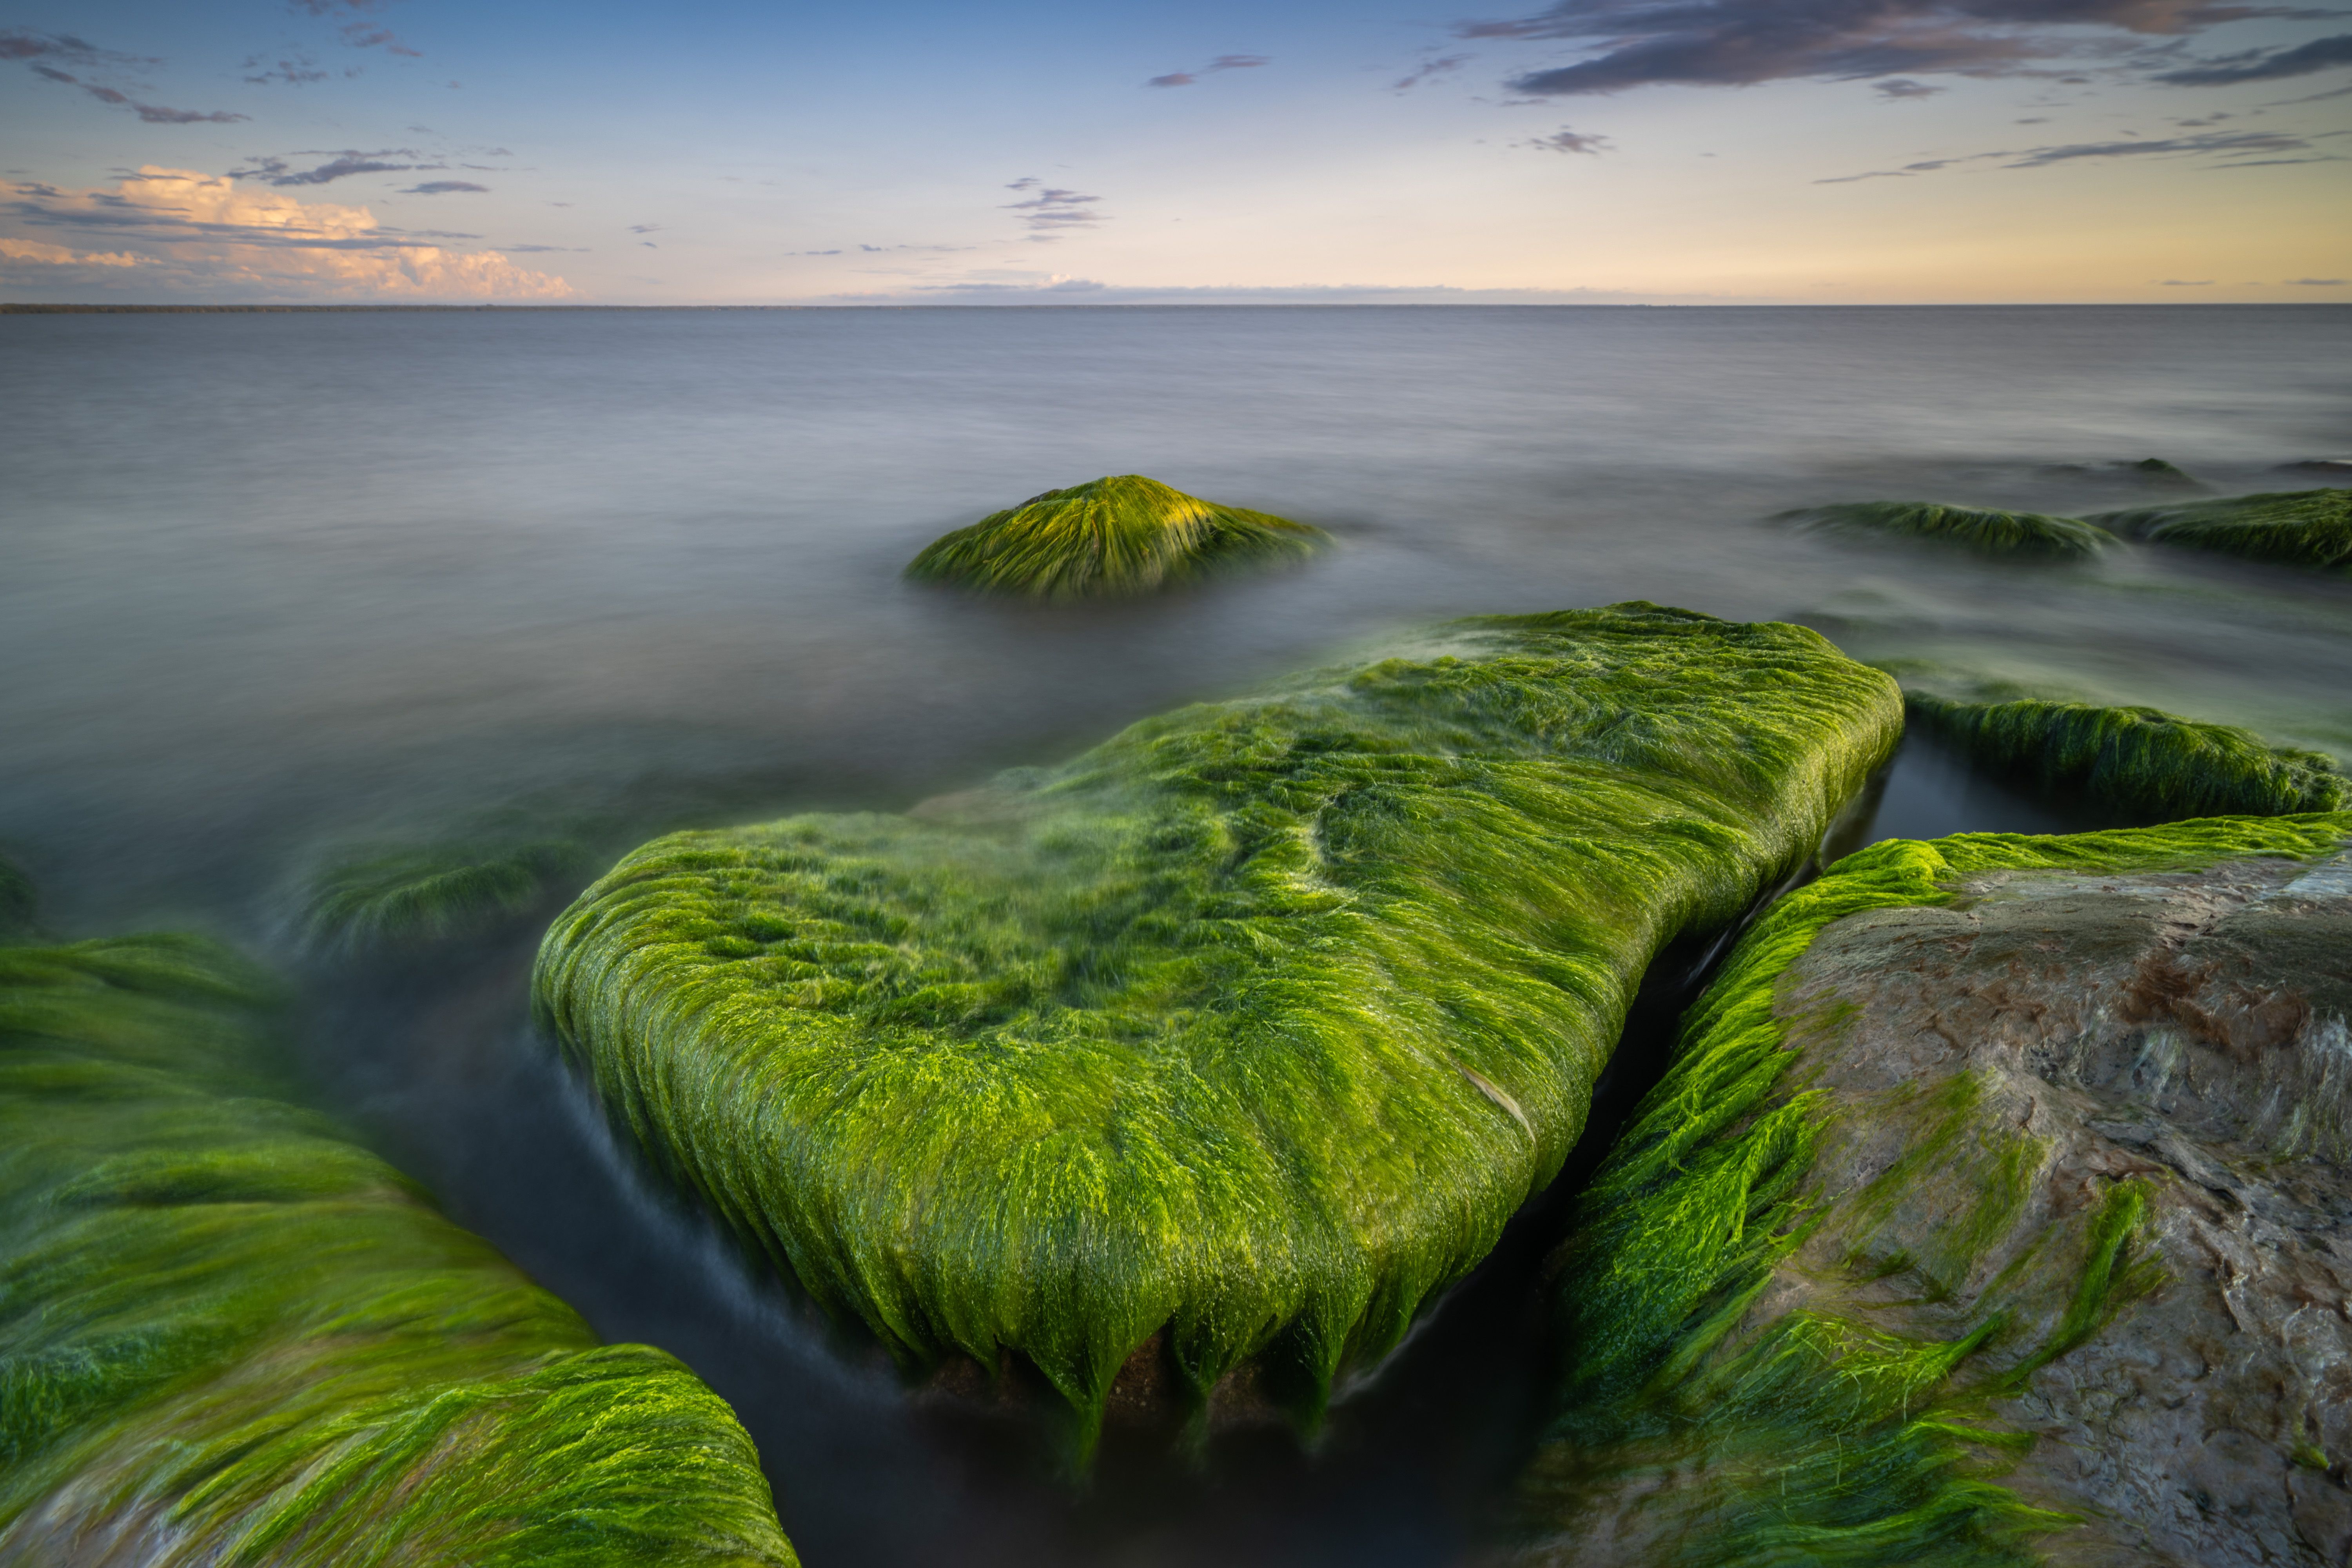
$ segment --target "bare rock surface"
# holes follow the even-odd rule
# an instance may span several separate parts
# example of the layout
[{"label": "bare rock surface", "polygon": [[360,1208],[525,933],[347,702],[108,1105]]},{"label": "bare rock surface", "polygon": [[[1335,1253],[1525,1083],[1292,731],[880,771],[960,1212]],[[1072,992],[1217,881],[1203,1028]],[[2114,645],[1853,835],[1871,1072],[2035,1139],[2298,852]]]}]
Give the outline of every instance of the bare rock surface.
[{"label": "bare rock surface", "polygon": [[[2030,1262],[2042,1234],[2119,1178],[2149,1180],[2146,1232],[2166,1279],[2098,1333],[2042,1369],[1998,1413],[2040,1438],[2008,1483],[2031,1500],[2087,1518],[2050,1547],[2063,1561],[2338,1566],[2352,1559],[2352,855],[2314,868],[2280,860],[2239,861],[2203,872],[2107,876],[2002,871],[1965,883],[1952,905],[1867,912],[1831,924],[1790,972],[1780,1007],[1823,1088],[1851,1107],[1824,1137],[1817,1171],[1825,1190],[1866,1192],[1920,1146],[1917,1108],[1937,1083],[1973,1075],[1972,1151],[1903,1182],[1868,1249],[1881,1266],[1905,1253],[1920,1261],[1878,1284],[1889,1303],[1930,1286],[1906,1316],[1950,1318]],[[1982,1195],[1956,1184],[2013,1127],[2041,1144],[2021,1211],[1995,1244],[1969,1258],[1945,1245]],[[1792,1257],[1761,1310],[1784,1310],[1838,1284],[1848,1231],[1828,1225]]]}]

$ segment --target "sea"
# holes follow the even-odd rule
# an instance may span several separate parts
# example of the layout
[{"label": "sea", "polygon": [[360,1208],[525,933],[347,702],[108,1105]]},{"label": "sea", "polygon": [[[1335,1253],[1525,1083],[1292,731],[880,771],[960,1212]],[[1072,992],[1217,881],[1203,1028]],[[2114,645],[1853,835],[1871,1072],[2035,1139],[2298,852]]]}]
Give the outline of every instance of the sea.
[{"label": "sea", "polygon": [[[542,821],[617,852],[660,831],[816,808],[899,809],[1009,765],[1053,762],[1170,705],[1226,693],[1444,617],[1649,600],[1738,618],[1792,619],[1914,679],[2155,706],[2352,760],[2352,580],[2140,545],[2084,563],[2017,563],[1809,531],[1781,514],[1836,501],[1916,499],[2079,514],[2181,498],[2134,464],[2157,458],[2221,495],[2351,480],[2352,407],[2352,306],[1765,309],[1482,307],[320,311],[0,315],[0,847],[40,885],[46,923],[62,936],[164,928],[215,932],[286,973],[310,1092],[612,1339],[669,1348],[728,1397],[759,1445],[788,1529],[811,1563],[1363,1568],[1461,1562],[1492,1530],[1544,1414],[1540,1267],[1576,1168],[1381,1370],[1345,1389],[1319,1438],[1242,1429],[1192,1455],[1113,1434],[1088,1481],[1071,1485],[1030,1422],[906,1387],[870,1343],[823,1320],[641,1163],[530,1025],[533,921],[457,952],[327,962],[304,943],[304,890],[340,857]],[[1045,607],[968,598],[899,577],[930,538],[1049,488],[1127,472],[1327,528],[1339,546],[1309,566],[1121,605]],[[1914,738],[1862,838],[2098,826]]]}]

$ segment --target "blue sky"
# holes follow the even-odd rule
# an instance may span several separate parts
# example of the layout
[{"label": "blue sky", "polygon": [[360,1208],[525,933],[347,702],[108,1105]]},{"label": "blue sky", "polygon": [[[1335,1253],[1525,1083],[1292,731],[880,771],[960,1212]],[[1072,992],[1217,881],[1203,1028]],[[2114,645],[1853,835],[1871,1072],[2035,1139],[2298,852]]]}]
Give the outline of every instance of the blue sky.
[{"label": "blue sky", "polygon": [[885,11],[768,5],[460,5],[449,0],[256,0],[241,4],[34,0],[0,12],[0,298],[181,301],[513,300],[623,303],[932,302],[1257,299],[1797,301],[2340,299],[2352,283],[2352,11],[2187,0],[1471,0],[1459,10],[1375,4],[903,5]]}]

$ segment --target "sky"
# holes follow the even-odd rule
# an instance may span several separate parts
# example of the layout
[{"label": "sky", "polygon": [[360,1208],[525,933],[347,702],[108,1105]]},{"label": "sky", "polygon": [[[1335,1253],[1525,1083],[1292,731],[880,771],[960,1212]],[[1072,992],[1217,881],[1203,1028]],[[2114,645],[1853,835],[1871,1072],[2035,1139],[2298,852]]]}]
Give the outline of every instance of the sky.
[{"label": "sky", "polygon": [[2239,0],[1445,0],[929,3],[865,8],[708,0],[671,6],[394,0],[0,0],[0,300],[164,303],[1005,304],[1188,301],[1748,303],[2323,301],[2352,299],[2352,9]]}]

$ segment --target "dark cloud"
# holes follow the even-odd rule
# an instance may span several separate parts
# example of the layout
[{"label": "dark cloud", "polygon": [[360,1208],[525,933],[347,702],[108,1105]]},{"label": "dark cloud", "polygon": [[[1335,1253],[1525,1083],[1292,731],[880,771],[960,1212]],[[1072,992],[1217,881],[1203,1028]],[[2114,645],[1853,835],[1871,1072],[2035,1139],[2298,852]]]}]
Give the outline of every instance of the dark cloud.
[{"label": "dark cloud", "polygon": [[1146,86],[1160,88],[1171,88],[1193,84],[1205,75],[1230,70],[1255,68],[1270,63],[1270,57],[1244,54],[1228,54],[1218,57],[1196,72],[1175,72],[1148,79]]},{"label": "dark cloud", "polygon": [[1597,154],[1612,151],[1607,135],[1577,132],[1565,127],[1552,135],[1533,140],[1520,144],[1535,149],[1577,154]]},{"label": "dark cloud", "polygon": [[1034,176],[1011,183],[1006,188],[1019,192],[1034,192],[1028,200],[1004,205],[1004,209],[1024,213],[1026,225],[1035,234],[1047,234],[1069,228],[1091,226],[1103,221],[1103,216],[1091,208],[1101,198],[1070,190],[1045,186]]},{"label": "dark cloud", "polygon": [[2179,86],[2211,86],[2290,78],[2352,65],[2352,33],[2318,38],[2296,47],[2271,51],[2255,50],[2203,62],[2189,68],[2159,74],[2155,80]]},{"label": "dark cloud", "polygon": [[2205,0],[1561,0],[1546,10],[1520,18],[1464,23],[1455,31],[1463,37],[1563,42],[1598,52],[1570,64],[1526,73],[1508,81],[1510,89],[1531,97],[1609,92],[1659,83],[1735,86],[1800,78],[1855,79],[1924,72],[2013,74],[2043,60],[2076,55],[2088,47],[2081,29],[2096,26],[2140,36],[2184,36],[2229,20],[2294,14],[2273,7]]},{"label": "dark cloud", "polygon": [[264,56],[247,57],[243,65],[248,74],[242,79],[259,86],[279,81],[289,86],[298,86],[326,79],[330,73],[318,66],[312,58],[299,54],[269,64]]},{"label": "dark cloud", "polygon": [[2347,280],[2340,278],[2321,279],[2317,278],[2300,279],[2282,280],[2289,286],[2321,287],[2344,287]]},{"label": "dark cloud", "polygon": [[340,30],[346,43],[354,48],[383,47],[389,54],[409,58],[422,58],[421,52],[401,43],[391,31],[366,22],[352,22],[344,25]]},{"label": "dark cloud", "polygon": [[361,174],[428,171],[447,167],[445,163],[383,161],[394,158],[414,160],[422,156],[414,149],[390,149],[367,152],[345,150],[331,153],[314,152],[304,155],[328,157],[330,161],[306,170],[296,170],[281,158],[257,158],[250,167],[228,171],[231,178],[258,178],[274,186],[286,187],[326,184],[339,179]]},{"label": "dark cloud", "polygon": [[664,226],[657,224],[643,224],[628,226],[628,231],[640,236],[661,230]]},{"label": "dark cloud", "polygon": [[1874,89],[1890,100],[1917,100],[1947,90],[1944,87],[1927,84],[1906,78],[1893,78],[1873,83]]},{"label": "dark cloud", "polygon": [[415,186],[404,188],[402,194],[425,195],[436,195],[463,193],[488,193],[489,187],[470,182],[457,180],[445,180],[422,183]]},{"label": "dark cloud", "polygon": [[249,117],[231,112],[181,110],[139,101],[117,88],[84,80],[69,72],[37,61],[52,58],[89,67],[151,65],[157,61],[103,49],[70,35],[47,35],[11,29],[0,31],[0,59],[33,60],[32,70],[47,80],[74,87],[107,105],[132,109],[142,121],[161,124],[233,123]]},{"label": "dark cloud", "polygon": [[152,65],[160,62],[151,58],[136,57],[98,47],[75,36],[37,33],[20,29],[0,29],[0,60],[50,58],[87,67]]},{"label": "dark cloud", "polygon": [[1816,184],[1853,183],[1875,178],[1912,176],[1968,163],[1992,163],[2001,169],[2031,169],[2080,161],[2137,157],[2203,157],[2216,160],[2209,166],[2229,168],[2327,160],[2327,153],[2307,158],[2254,160],[2251,153],[2316,152],[2310,140],[2287,132],[2208,132],[2187,137],[2053,145],[2021,150],[2003,150],[1914,163],[1896,168],[1818,180]]},{"label": "dark cloud", "polygon": [[2199,287],[2210,286],[2214,280],[2210,279],[2188,280],[2173,279],[2160,280],[2160,286],[2176,287]]}]

